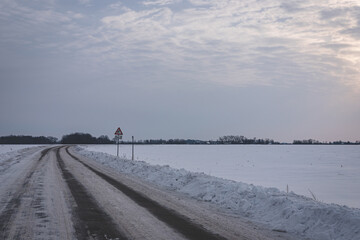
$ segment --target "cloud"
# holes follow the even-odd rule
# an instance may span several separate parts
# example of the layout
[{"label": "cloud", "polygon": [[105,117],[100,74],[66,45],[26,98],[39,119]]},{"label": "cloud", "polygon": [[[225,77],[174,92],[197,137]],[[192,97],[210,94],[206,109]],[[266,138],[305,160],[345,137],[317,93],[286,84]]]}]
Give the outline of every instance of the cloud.
[{"label": "cloud", "polygon": [[360,87],[358,80],[360,76],[359,42],[359,3],[349,0],[343,3],[334,0],[328,0],[323,2],[272,0],[265,1],[253,0],[242,1],[232,0],[191,0],[177,8],[169,5],[180,2],[176,0],[148,0],[130,6],[124,2],[118,2],[107,6],[96,15],[98,19],[89,18],[83,13],[33,9],[9,1],[7,11],[0,11],[0,17],[8,19],[20,16],[28,22],[9,21],[13,30],[5,26],[6,32],[17,33],[17,39],[30,40],[32,34],[39,33],[37,39],[42,38],[40,32],[45,24],[58,26],[56,35],[60,36],[59,40],[48,44],[45,36],[41,46],[58,46],[56,51],[75,52],[79,58],[85,58],[87,62],[94,61],[93,65],[106,65],[109,70],[116,72],[119,66],[128,69],[137,69],[143,65],[144,74],[156,74],[159,69],[168,75],[168,79],[175,78],[180,74],[183,78],[218,82],[223,84],[238,85],[250,84],[257,85],[288,85],[301,83],[318,87],[327,82]]},{"label": "cloud", "polygon": [[[202,115],[214,111],[214,103],[220,113],[214,123],[232,121],[228,129],[237,131],[242,116],[249,116],[249,121],[266,118],[270,113],[275,120],[281,123],[274,133],[284,131],[284,125],[288,129],[298,129],[297,125],[319,110],[332,113],[327,116],[311,119],[321,125],[330,119],[334,121],[323,131],[343,134],[340,126],[347,126],[346,122],[338,122],[333,119],[339,115],[357,122],[358,117],[352,114],[358,109],[360,85],[360,20],[358,0],[291,1],[285,0],[202,0],[172,1],[145,0],[129,1],[91,1],[89,7],[81,7],[78,2],[37,0],[33,1],[13,0],[1,0],[0,5],[0,62],[2,85],[3,99],[14,99],[3,103],[11,112],[19,90],[25,93],[28,99],[39,95],[39,117],[42,113],[44,99],[49,99],[65,109],[63,102],[66,95],[66,103],[74,102],[77,108],[87,108],[91,119],[94,108],[104,111],[101,115],[113,117],[113,124],[124,116],[114,114],[109,103],[116,98],[128,119],[130,125],[134,118],[147,120],[151,113],[155,123],[159,117],[166,120],[170,109],[185,109],[182,115],[185,120],[194,118],[189,112],[187,106],[194,112],[201,111],[200,118],[206,122]],[[258,129],[259,123],[243,124],[244,129],[252,126],[254,130]],[[298,113],[290,122],[287,113],[293,111]],[[77,112],[79,125],[83,120],[82,112]],[[158,106],[157,113],[147,112],[153,106]],[[17,106],[24,108],[22,97]],[[193,95],[186,98],[186,105],[183,101],[190,91]],[[190,106],[193,101],[198,103],[196,108]],[[271,113],[272,106],[276,106],[277,111]],[[162,125],[155,126],[161,133]],[[338,110],[347,108],[347,114]],[[89,104],[88,99],[93,100],[95,105]],[[308,131],[318,131],[316,126]],[[203,129],[212,127],[205,124]],[[50,103],[46,108],[53,109]]]},{"label": "cloud", "polygon": [[78,0],[79,3],[83,5],[87,5],[90,4],[91,0]]},{"label": "cloud", "polygon": [[197,6],[213,5],[216,5],[216,2],[218,1],[214,0],[216,1],[202,0],[188,0],[192,5]]},{"label": "cloud", "polygon": [[181,2],[183,0],[147,0],[149,1],[145,1],[141,4],[148,6],[149,5],[157,5],[159,6],[170,5],[172,4]]},{"label": "cloud", "polygon": [[305,9],[302,4],[303,4],[307,1],[302,1],[297,0],[293,1],[283,1],[280,5],[281,8],[290,13],[295,13],[305,11]]},{"label": "cloud", "polygon": [[[176,69],[186,66],[187,70],[198,76],[220,82],[238,83],[271,84],[300,81],[304,78],[315,76],[314,83],[334,79],[337,74],[332,75],[324,67],[337,66],[341,68],[346,68],[346,58],[352,58],[349,53],[341,50],[355,48],[358,44],[344,35],[345,31],[356,33],[356,29],[348,28],[356,18],[350,14],[342,19],[336,19],[342,16],[341,12],[346,10],[337,8],[333,5],[331,9],[323,4],[314,4],[309,1],[295,1],[292,5],[286,4],[282,1],[269,1],[265,2],[253,1],[242,2],[236,1],[220,1],[190,0],[194,7],[187,8],[180,11],[175,11],[162,7],[136,11],[132,10],[120,15],[102,18],[104,29],[115,29],[119,32],[103,31],[115,46],[121,46],[125,49],[140,49],[150,59],[167,64]],[[323,67],[318,67],[320,58],[323,63]],[[345,82],[356,84],[354,79]],[[208,69],[205,74],[199,69]],[[209,4],[213,7],[202,7]],[[352,70],[359,72],[356,68]]]},{"label": "cloud", "polygon": [[111,9],[115,9],[115,10],[123,8],[123,6],[122,2],[118,2],[116,3],[110,4],[109,7]]}]

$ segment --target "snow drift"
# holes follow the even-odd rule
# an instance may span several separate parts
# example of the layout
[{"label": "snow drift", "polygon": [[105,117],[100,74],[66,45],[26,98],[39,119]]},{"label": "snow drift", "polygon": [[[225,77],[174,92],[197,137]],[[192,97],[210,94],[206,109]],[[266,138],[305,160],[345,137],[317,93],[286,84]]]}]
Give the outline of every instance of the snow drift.
[{"label": "snow drift", "polygon": [[76,149],[79,153],[119,172],[133,175],[164,188],[183,193],[195,199],[205,201],[215,205],[222,211],[247,217],[253,221],[268,225],[271,228],[278,231],[285,231],[298,234],[298,235],[312,239],[324,240],[333,239],[360,239],[360,209],[347,207],[334,204],[327,204],[299,195],[292,193],[286,193],[274,188],[268,188],[219,178],[207,175],[203,173],[196,173],[181,169],[175,169],[168,166],[151,165],[145,162],[139,161],[133,161],[125,159],[119,159],[114,156],[105,153],[93,152],[77,147]]}]

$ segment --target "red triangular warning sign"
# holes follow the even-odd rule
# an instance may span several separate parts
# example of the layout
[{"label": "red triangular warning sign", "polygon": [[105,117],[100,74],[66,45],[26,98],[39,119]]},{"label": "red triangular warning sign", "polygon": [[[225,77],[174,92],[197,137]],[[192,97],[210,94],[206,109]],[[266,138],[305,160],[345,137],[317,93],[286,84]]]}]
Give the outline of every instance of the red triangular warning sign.
[{"label": "red triangular warning sign", "polygon": [[120,128],[120,127],[116,130],[115,135],[123,135],[123,133]]}]

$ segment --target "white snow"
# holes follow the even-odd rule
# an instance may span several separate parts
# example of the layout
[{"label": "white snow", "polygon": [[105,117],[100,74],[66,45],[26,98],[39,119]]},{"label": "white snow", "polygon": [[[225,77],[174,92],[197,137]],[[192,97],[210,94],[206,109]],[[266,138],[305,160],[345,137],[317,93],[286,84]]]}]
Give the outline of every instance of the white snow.
[{"label": "white snow", "polygon": [[[165,165],[179,169],[183,168],[193,172],[203,172],[209,175],[232,180],[244,182],[267,187],[274,187],[286,191],[288,185],[289,190],[301,195],[312,197],[310,191],[314,193],[318,200],[328,203],[334,203],[351,207],[360,208],[360,185],[360,146],[320,146],[268,145],[135,145],[135,159],[145,161],[152,164]],[[109,154],[116,155],[116,147],[112,145],[87,145],[87,149],[93,151],[104,152]],[[120,145],[120,155],[131,160],[131,145]]]},{"label": "white snow", "polygon": [[39,145],[29,145],[13,144],[15,145],[11,144],[0,144],[0,154],[10,153],[8,152],[16,151],[21,149],[28,148],[36,146],[41,146]]},{"label": "white snow", "polygon": [[0,173],[2,173],[3,169],[5,169],[9,167],[9,164],[14,164],[14,162],[8,162],[7,164],[7,160],[16,157],[20,159],[21,157],[21,150],[25,150],[33,147],[40,146],[42,145],[0,145]]},{"label": "white snow", "polygon": [[[125,159],[119,159],[112,155],[100,152],[92,152],[85,149],[105,149],[110,147],[114,150],[114,146],[94,146],[78,148],[79,153],[93,159],[102,164],[113,168],[120,172],[130,174],[162,187],[186,194],[196,199],[212,203],[224,211],[245,216],[254,221],[265,224],[274,229],[295,233],[308,238],[321,240],[330,239],[360,239],[360,209],[337,205],[323,203],[291,192],[288,194],[275,188],[264,187],[216,177],[201,173],[196,173],[183,169],[176,169],[169,166],[152,165],[143,161],[133,161]],[[248,161],[249,166],[245,165],[247,161],[238,163],[248,170],[255,166],[262,169],[261,173],[267,175],[268,168],[272,171],[277,167],[284,168],[294,165],[290,170],[310,171],[302,164],[295,162],[290,158],[285,161],[276,161],[271,157],[275,154],[271,151],[278,151],[279,148],[284,147],[283,157],[296,156],[295,160],[305,156],[303,162],[314,165],[320,162],[310,162],[306,156],[313,160],[312,154],[317,151],[315,147],[302,153],[303,146],[277,146],[275,150],[269,150],[259,155],[272,161],[264,166],[258,166],[262,161],[253,156],[252,161]],[[232,165],[225,160],[229,155],[234,154],[234,146],[226,146],[227,151],[221,151],[221,146],[196,146],[197,149],[207,150],[206,154],[209,160],[200,158],[201,165],[195,161],[189,163],[190,167],[206,165],[212,166],[211,170],[216,170],[216,165],[220,170],[224,170],[224,164],[230,168],[241,168],[236,165]],[[192,155],[194,150],[189,150],[193,146],[183,146],[182,150],[173,155],[169,154],[168,159],[181,159],[187,162],[186,158]],[[333,153],[340,159],[348,151],[335,149],[332,153],[321,155],[327,161],[334,160]],[[154,154],[161,146],[144,146],[145,149]],[[254,146],[240,149],[243,151],[247,150],[252,153],[263,150]],[[351,148],[346,148],[357,157],[358,151]],[[217,154],[218,164],[212,162],[213,154]],[[284,167],[278,165],[290,160],[292,164],[288,164]],[[299,147],[296,151],[290,147]],[[123,153],[126,146],[121,146]],[[137,155],[140,149],[137,145]],[[219,151],[225,155],[218,155]],[[285,154],[289,151],[294,153]],[[328,184],[333,183],[330,179]],[[357,191],[358,187],[352,190]],[[175,148],[181,146],[171,146]],[[151,147],[156,148],[151,151]],[[243,156],[247,156],[244,151]],[[314,174],[318,175],[315,170]],[[250,151],[251,147],[255,147]],[[300,155],[292,155],[296,153]]]},{"label": "white snow", "polygon": [[[40,145],[1,145],[0,164],[0,199],[3,203],[10,195],[10,194],[19,183],[19,179],[25,178],[24,171],[30,167],[32,163],[31,159],[35,153],[42,149],[36,146]],[[5,206],[4,204],[0,206],[0,211]],[[3,148],[2,146],[7,146]]]}]

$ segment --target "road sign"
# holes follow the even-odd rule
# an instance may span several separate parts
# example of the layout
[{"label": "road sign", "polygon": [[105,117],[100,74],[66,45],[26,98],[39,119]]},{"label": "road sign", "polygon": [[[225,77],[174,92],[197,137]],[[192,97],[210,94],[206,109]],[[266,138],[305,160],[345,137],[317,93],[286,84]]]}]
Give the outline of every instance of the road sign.
[{"label": "road sign", "polygon": [[117,135],[122,136],[123,134],[120,128],[120,127],[116,130],[115,135]]},{"label": "road sign", "polygon": [[123,134],[123,133],[120,128],[121,127],[117,128],[116,132],[115,133],[115,137],[117,145],[117,157],[119,157],[119,143],[122,138]]}]

